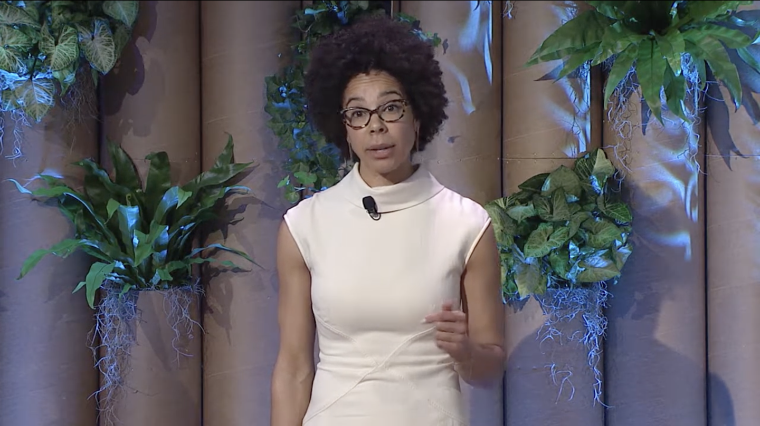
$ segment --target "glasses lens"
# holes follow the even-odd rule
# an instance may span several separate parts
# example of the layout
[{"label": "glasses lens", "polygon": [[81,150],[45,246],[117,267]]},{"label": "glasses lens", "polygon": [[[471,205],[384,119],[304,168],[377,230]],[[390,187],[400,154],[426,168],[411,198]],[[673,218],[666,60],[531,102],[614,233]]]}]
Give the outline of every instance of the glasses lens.
[{"label": "glasses lens", "polygon": [[345,112],[344,116],[347,122],[350,126],[359,127],[365,126],[369,120],[370,116],[370,112],[366,110],[358,109]]},{"label": "glasses lens", "polygon": [[381,117],[384,121],[390,122],[398,120],[403,116],[404,111],[404,107],[403,102],[399,101],[393,101],[386,104],[380,109],[379,113]]}]

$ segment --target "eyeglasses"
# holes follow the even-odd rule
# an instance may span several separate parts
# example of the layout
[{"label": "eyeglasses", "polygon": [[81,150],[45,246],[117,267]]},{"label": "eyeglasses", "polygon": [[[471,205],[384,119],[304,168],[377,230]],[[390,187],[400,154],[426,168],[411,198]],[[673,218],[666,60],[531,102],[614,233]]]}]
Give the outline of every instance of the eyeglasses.
[{"label": "eyeglasses", "polygon": [[408,104],[406,100],[400,99],[387,102],[372,110],[360,107],[352,107],[346,108],[340,111],[345,124],[354,129],[361,129],[365,127],[369,124],[373,114],[377,114],[380,119],[387,123],[400,120],[405,115],[405,109]]}]

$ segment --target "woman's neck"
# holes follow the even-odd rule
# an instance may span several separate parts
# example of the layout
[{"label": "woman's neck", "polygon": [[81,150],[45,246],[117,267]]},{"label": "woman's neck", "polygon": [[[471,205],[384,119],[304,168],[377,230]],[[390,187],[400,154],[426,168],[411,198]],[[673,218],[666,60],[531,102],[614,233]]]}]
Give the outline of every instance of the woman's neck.
[{"label": "woman's neck", "polygon": [[369,187],[376,187],[393,185],[406,180],[417,170],[418,166],[409,162],[386,174],[381,174],[369,169],[366,170],[361,167],[361,163],[359,163],[359,173],[362,178]]}]

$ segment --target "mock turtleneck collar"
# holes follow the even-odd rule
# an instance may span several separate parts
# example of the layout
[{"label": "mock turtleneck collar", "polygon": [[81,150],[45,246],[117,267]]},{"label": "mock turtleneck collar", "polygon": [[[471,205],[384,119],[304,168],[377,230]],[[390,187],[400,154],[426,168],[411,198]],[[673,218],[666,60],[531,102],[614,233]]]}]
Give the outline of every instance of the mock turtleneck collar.
[{"label": "mock turtleneck collar", "polygon": [[431,198],[441,191],[443,187],[427,169],[420,165],[409,178],[396,184],[376,187],[370,187],[363,179],[359,173],[359,163],[357,163],[341,182],[346,186],[345,194],[349,202],[363,209],[362,199],[367,196],[372,196],[376,202],[379,213],[386,213],[409,208],[418,205]]}]

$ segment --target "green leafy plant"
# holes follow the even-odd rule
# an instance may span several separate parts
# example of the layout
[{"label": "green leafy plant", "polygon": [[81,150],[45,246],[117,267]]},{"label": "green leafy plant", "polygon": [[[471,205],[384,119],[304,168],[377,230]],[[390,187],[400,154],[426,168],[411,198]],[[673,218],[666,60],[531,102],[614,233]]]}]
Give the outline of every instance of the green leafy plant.
[{"label": "green leafy plant", "polygon": [[[284,188],[284,196],[289,202],[294,203],[305,197],[334,185],[341,179],[348,166],[341,158],[337,148],[327,143],[324,137],[309,122],[306,115],[307,107],[304,92],[304,75],[311,49],[320,38],[331,34],[362,16],[386,13],[381,1],[319,1],[295,12],[293,27],[301,34],[300,40],[291,46],[292,54],[291,62],[278,73],[265,78],[267,102],[265,110],[271,117],[267,124],[279,140],[278,146],[288,154],[282,169],[287,173],[278,184],[278,188]],[[437,34],[423,31],[415,17],[399,13],[394,15],[395,19],[407,23],[414,34],[436,46],[440,45],[441,41]]]},{"label": "green leafy plant", "polygon": [[0,108],[3,112],[22,112],[34,121],[39,122],[55,104],[59,97],[65,95],[76,81],[78,72],[84,65],[89,67],[97,84],[97,75],[108,73],[115,64],[122,50],[131,37],[132,29],[138,14],[138,1],[2,1],[0,5],[0,70],[1,77]]},{"label": "green leafy plant", "polygon": [[[109,143],[108,148],[114,171],[113,179],[94,161],[87,159],[74,163],[84,170],[84,187],[82,191],[74,189],[58,178],[50,175],[38,175],[46,186],[33,190],[25,189],[17,180],[11,180],[22,193],[41,199],[55,199],[61,212],[72,222],[75,228],[75,237],[64,239],[51,247],[36,250],[23,263],[18,279],[23,278],[45,256],[49,254],[65,258],[79,249],[96,259],[85,278],[73,291],[85,288],[87,303],[93,308],[97,290],[106,282],[120,286],[122,295],[130,291],[159,290],[187,286],[192,277],[191,266],[216,261],[200,255],[211,249],[228,251],[253,262],[247,254],[220,244],[212,244],[205,247],[193,248],[198,230],[203,225],[218,218],[221,212],[220,205],[227,195],[249,191],[245,186],[230,185],[230,181],[246,170],[251,163],[232,163],[233,141],[231,135],[226,145],[213,166],[184,185],[172,185],[169,158],[165,152],[151,153],[146,158],[150,163],[144,187],[141,182],[133,162],[118,144]],[[224,266],[235,267],[231,262],[225,260]]]},{"label": "green leafy plant", "polygon": [[519,191],[507,197],[494,200],[486,204],[486,208],[493,221],[502,263],[502,286],[505,299],[520,299],[545,293],[547,289],[563,289],[586,288],[593,283],[612,281],[617,279],[633,248],[628,240],[631,229],[632,214],[628,206],[616,197],[608,182],[615,174],[615,169],[602,150],[597,149],[577,159],[572,170],[562,165],[552,172],[535,175],[519,185]]},{"label": "green leafy plant", "polygon": [[[705,90],[707,68],[730,92],[734,105],[738,110],[742,99],[742,89],[736,67],[728,53],[734,50],[740,59],[760,73],[760,66],[747,49],[759,35],[757,23],[743,20],[734,13],[739,6],[751,4],[750,1],[585,1],[592,7],[565,23],[545,39],[529,60],[527,65],[563,59],[562,68],[556,76],[557,81],[570,74],[580,66],[590,62],[592,66],[608,61],[612,62],[603,98],[609,100],[616,88],[629,77],[629,71],[634,71],[641,91],[642,99],[661,123],[663,107],[686,122],[690,122],[684,103],[689,87],[683,70],[684,55],[688,55],[698,71],[700,90]],[[753,35],[747,35],[742,29],[750,31]],[[665,106],[661,100],[664,91]]]}]

